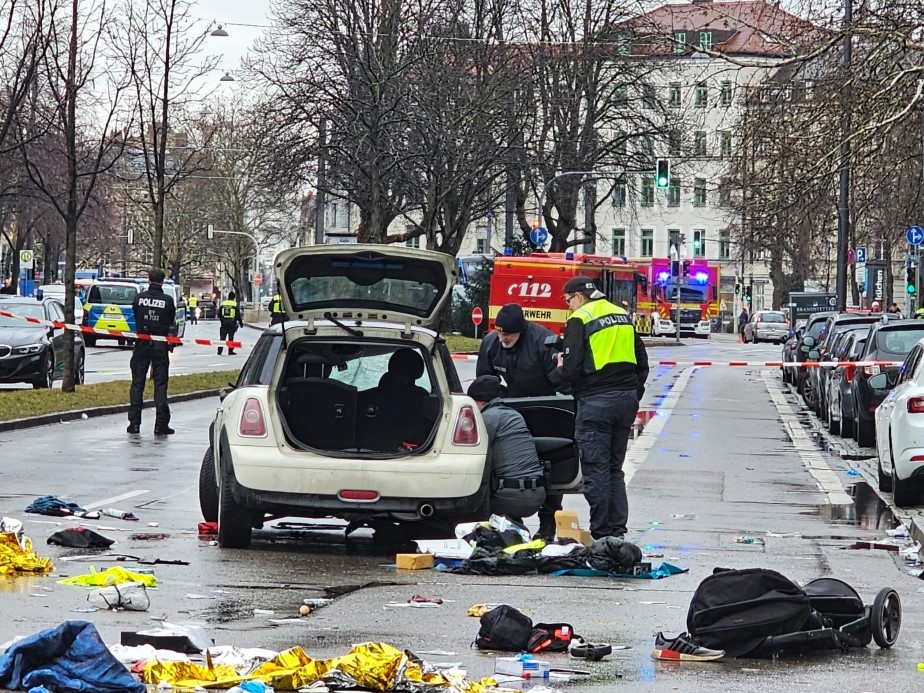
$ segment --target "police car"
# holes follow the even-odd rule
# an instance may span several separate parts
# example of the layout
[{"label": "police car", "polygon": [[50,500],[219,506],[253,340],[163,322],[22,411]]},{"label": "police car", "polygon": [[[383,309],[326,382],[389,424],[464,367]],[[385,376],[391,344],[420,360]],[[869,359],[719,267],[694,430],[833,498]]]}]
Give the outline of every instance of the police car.
[{"label": "police car", "polygon": [[[135,278],[109,278],[96,282],[90,287],[84,307],[83,324],[89,327],[124,332],[135,332],[135,323],[132,305],[137,294],[147,289],[149,284],[147,279]],[[176,308],[175,326],[171,333],[182,338],[185,334],[187,309],[181,286],[168,279],[163,285],[165,293],[173,297]],[[120,346],[130,341],[123,337],[85,334],[84,338],[87,346],[94,346],[99,339],[115,339]]]}]

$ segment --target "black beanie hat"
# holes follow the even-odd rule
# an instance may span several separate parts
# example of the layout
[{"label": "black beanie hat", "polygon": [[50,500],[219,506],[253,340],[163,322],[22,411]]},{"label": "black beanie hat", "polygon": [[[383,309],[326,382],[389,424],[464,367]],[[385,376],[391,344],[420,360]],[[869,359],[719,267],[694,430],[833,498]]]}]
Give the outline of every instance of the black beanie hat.
[{"label": "black beanie hat", "polygon": [[483,375],[476,378],[469,387],[467,393],[472,399],[483,402],[487,402],[502,395],[502,390],[501,379],[493,375]]},{"label": "black beanie hat", "polygon": [[526,328],[526,321],[523,314],[522,308],[517,304],[510,303],[503,306],[499,311],[495,320],[495,327],[507,333],[522,333]]},{"label": "black beanie hat", "polygon": [[597,288],[590,277],[579,275],[568,280],[564,287],[564,293],[581,293],[590,296]]}]

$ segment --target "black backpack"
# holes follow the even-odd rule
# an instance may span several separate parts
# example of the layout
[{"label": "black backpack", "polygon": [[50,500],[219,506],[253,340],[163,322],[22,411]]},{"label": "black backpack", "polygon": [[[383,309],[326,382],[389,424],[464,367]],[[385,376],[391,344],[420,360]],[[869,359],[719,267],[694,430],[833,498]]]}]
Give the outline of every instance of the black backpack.
[{"label": "black backpack", "polygon": [[569,624],[558,623],[554,624],[533,624],[530,618],[510,605],[500,605],[482,615],[480,621],[480,629],[474,643],[478,649],[485,649],[518,652],[559,652],[566,651],[574,634],[573,629]]}]

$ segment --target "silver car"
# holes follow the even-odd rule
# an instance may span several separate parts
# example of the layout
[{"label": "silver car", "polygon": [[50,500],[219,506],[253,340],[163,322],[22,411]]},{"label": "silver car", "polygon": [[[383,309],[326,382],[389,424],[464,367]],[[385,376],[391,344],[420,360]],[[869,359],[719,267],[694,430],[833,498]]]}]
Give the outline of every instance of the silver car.
[{"label": "silver car", "polygon": [[779,344],[786,340],[789,336],[789,324],[784,313],[780,311],[757,311],[752,315],[750,321],[745,325],[743,338],[745,342],[757,343],[763,341],[772,341]]}]

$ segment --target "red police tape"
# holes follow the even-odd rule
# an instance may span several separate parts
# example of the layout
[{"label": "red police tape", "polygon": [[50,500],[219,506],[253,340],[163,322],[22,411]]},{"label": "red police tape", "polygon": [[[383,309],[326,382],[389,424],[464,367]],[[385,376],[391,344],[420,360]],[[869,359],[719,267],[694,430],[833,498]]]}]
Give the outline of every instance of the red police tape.
[{"label": "red police tape", "polygon": [[[902,365],[903,361],[819,361],[801,362],[765,361],[759,362],[739,361],[683,360],[667,360],[653,361],[649,360],[649,367],[662,366],[717,366],[763,368],[801,368],[851,366],[856,367],[878,366],[883,367],[893,367]],[[477,355],[471,354],[453,354],[452,358],[456,360],[477,360]]]},{"label": "red police tape", "polygon": [[201,346],[226,346],[230,349],[244,348],[242,342],[201,339],[184,340],[174,336],[162,336],[131,332],[96,328],[80,325],[73,325],[62,322],[44,320],[28,316],[22,316],[6,311],[0,310],[0,317],[12,318],[35,324],[89,334],[128,339],[134,339],[144,341],[159,341],[174,345],[193,344]]}]

